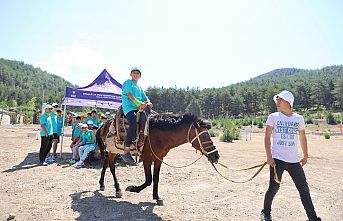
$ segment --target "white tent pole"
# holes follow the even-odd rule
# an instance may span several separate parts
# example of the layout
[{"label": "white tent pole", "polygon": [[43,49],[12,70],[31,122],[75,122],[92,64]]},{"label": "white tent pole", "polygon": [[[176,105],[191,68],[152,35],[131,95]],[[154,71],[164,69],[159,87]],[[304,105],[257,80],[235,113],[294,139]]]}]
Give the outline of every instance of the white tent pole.
[{"label": "white tent pole", "polygon": [[60,153],[60,160],[62,157],[62,149],[63,145],[64,131],[64,126],[66,115],[66,106],[68,105],[64,105],[63,119],[62,124],[62,136],[61,140]]}]

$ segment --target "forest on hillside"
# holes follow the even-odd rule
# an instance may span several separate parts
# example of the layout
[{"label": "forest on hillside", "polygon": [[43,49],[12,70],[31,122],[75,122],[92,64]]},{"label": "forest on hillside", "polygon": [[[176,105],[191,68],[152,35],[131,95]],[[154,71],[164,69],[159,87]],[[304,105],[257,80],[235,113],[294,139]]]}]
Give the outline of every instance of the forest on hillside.
[{"label": "forest on hillside", "polygon": [[160,112],[192,112],[210,119],[225,117],[252,116],[262,116],[274,111],[276,107],[273,100],[273,96],[283,90],[289,90],[294,94],[295,98],[294,109],[299,112],[325,110],[343,112],[343,65],[326,67],[318,70],[288,69],[278,69],[247,81],[221,88],[212,88],[200,90],[196,88],[155,88],[157,87],[148,88],[147,93],[154,104],[154,108]]},{"label": "forest on hillside", "polygon": [[[271,112],[275,111],[275,105],[272,98],[276,94],[282,90],[288,90],[294,93],[295,97],[295,101],[294,106],[296,111],[302,112],[324,110],[335,112],[343,112],[343,65],[338,66],[331,66],[316,70],[308,70],[292,68],[288,68],[278,69],[251,79],[247,81],[220,88],[209,88],[201,90],[197,88],[167,88],[151,87],[146,90],[146,93],[150,98],[154,104],[154,109],[158,112],[170,112],[179,113],[192,112],[200,116],[211,119],[227,117],[264,116]],[[57,102],[61,101],[65,91],[66,86],[76,87],[57,75],[53,75],[27,64],[23,62],[8,60],[0,58],[0,108],[8,109],[13,108],[22,110],[39,108],[42,102],[42,96],[44,90],[44,100],[51,102]],[[229,69],[228,72],[223,78],[227,78],[236,73],[230,73]]]},{"label": "forest on hillside", "polygon": [[8,60],[0,58],[0,108],[9,109],[11,108],[16,109],[26,109],[28,106],[40,109],[43,97],[43,91],[44,93],[44,100],[50,102],[59,102],[64,95],[66,86],[74,86],[57,75],[48,74],[46,71],[42,71],[40,68],[36,68],[31,65],[25,64],[24,62]]}]

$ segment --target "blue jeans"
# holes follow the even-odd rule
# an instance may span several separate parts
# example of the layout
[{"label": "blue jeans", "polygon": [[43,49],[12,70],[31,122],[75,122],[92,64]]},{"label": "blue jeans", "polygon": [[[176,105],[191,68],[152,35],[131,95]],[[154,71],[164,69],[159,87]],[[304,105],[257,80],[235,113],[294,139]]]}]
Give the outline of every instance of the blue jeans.
[{"label": "blue jeans", "polygon": [[80,147],[79,148],[79,154],[80,160],[85,161],[85,160],[90,152],[94,150],[95,148],[96,150],[96,144],[86,144],[88,145],[84,145]]},{"label": "blue jeans", "polygon": [[[136,133],[137,129],[137,111],[129,111],[125,116],[128,121],[129,125],[129,128],[127,132],[127,136],[125,141],[125,145],[126,147],[130,147],[130,146],[135,139],[137,135]],[[151,112],[151,110],[148,106],[140,115],[139,123],[140,127],[140,128],[144,128],[147,118],[146,118]]]},{"label": "blue jeans", "polygon": [[[276,172],[280,181],[281,181],[284,170],[286,170],[290,175],[300,195],[301,201],[303,205],[306,212],[307,216],[310,220],[316,220],[317,216],[314,208],[310,194],[310,191],[308,186],[303,168],[300,163],[288,163],[274,158],[276,166]],[[264,207],[263,212],[266,214],[270,214],[272,202],[274,197],[279,189],[280,185],[274,181],[274,169],[270,165],[270,176],[269,187],[265,195],[264,202]]]}]

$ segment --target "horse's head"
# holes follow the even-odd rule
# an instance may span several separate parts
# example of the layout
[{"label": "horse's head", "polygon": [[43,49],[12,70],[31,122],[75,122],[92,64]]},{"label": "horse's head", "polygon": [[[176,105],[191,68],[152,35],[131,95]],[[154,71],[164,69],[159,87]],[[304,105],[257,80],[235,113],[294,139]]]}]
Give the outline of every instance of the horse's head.
[{"label": "horse's head", "polygon": [[219,160],[219,156],[220,158],[218,151],[215,146],[208,131],[211,127],[211,126],[210,122],[196,117],[194,122],[190,124],[188,131],[188,142],[191,143],[194,148],[198,150],[206,156],[211,163],[217,163]]}]

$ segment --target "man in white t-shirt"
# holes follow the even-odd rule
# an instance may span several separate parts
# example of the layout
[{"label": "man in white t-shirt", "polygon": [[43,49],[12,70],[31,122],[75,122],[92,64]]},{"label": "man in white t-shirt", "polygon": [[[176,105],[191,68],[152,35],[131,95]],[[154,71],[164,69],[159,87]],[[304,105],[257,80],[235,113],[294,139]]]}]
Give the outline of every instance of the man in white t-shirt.
[{"label": "man in white t-shirt", "polygon": [[[307,141],[305,133],[305,125],[303,116],[292,112],[294,97],[292,93],[288,91],[283,91],[273,97],[276,104],[278,111],[269,115],[266,125],[267,125],[264,139],[267,162],[270,166],[270,176],[269,187],[265,195],[264,202],[264,207],[261,213],[261,220],[266,221],[270,221],[272,220],[270,215],[272,202],[280,186],[281,185],[274,180],[274,166],[280,182],[285,169],[289,173],[299,192],[301,200],[307,215],[310,221],[321,221],[321,219],[316,215],[310,194],[304,171],[302,167],[307,163],[308,157],[308,150]],[[298,135],[303,154],[303,158],[299,161],[298,154]],[[271,135],[273,139],[273,143],[271,143]]]}]

